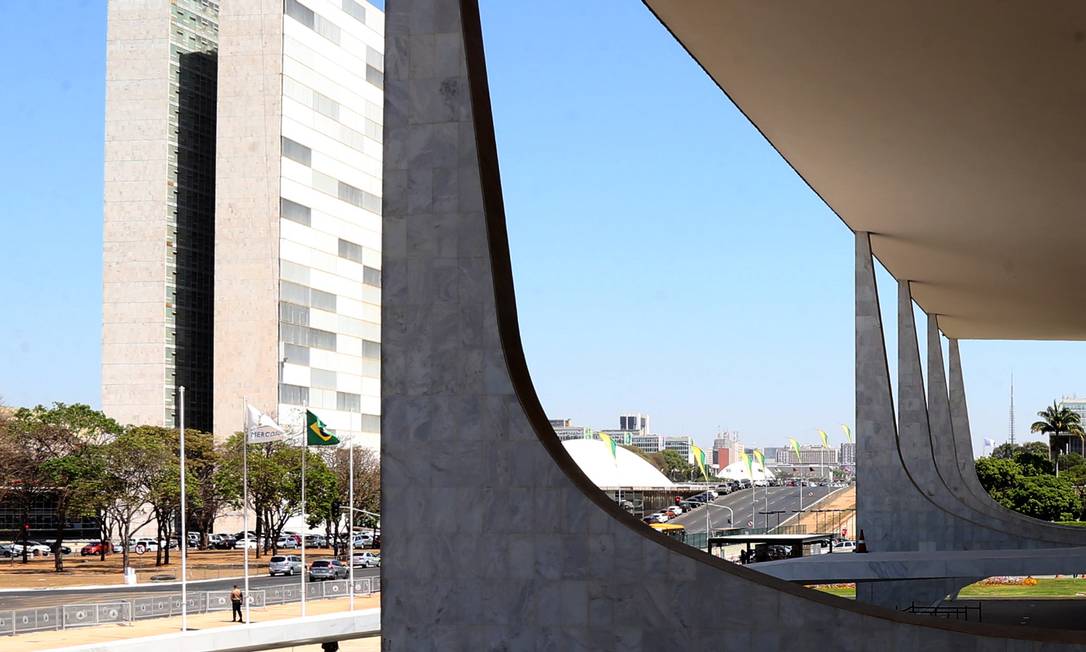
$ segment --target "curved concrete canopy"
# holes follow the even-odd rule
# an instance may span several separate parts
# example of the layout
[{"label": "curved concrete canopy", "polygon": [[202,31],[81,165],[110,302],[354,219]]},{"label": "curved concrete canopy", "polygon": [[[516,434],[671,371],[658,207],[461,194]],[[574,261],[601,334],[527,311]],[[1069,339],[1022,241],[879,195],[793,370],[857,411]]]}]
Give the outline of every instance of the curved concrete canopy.
[{"label": "curved concrete canopy", "polygon": [[871,232],[873,252],[897,279],[913,281],[914,298],[928,314],[936,314],[947,337],[966,339],[1086,339],[1086,306],[1073,299],[1086,292],[1086,258],[1080,253],[1086,238],[1080,215],[1086,203],[1086,123],[1081,119],[1086,107],[1086,4],[1066,0],[1043,3],[940,2],[933,0],[905,3],[841,0],[813,3],[722,2],[718,0],[644,0],[655,14],[791,165],[853,230]]},{"label": "curved concrete canopy", "polygon": [[612,456],[608,446],[603,441],[583,439],[562,441],[566,451],[584,473],[597,487],[604,488],[628,487],[633,488],[672,488],[675,484],[648,462],[638,455],[622,447],[616,447],[615,456]]}]

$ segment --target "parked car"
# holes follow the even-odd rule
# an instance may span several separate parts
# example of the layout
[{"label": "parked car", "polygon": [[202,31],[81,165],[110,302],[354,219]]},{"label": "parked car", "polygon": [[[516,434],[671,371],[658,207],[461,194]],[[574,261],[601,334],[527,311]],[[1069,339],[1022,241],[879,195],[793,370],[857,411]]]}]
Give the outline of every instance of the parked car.
[{"label": "parked car", "polygon": [[645,516],[642,520],[646,523],[664,523],[668,520],[667,516],[665,512],[658,512]]},{"label": "parked car", "polygon": [[258,540],[254,537],[247,538],[239,538],[234,541],[234,547],[243,549],[247,548],[253,550],[258,549]]},{"label": "parked car", "polygon": [[856,548],[856,542],[849,540],[838,540],[833,543],[832,553],[842,553],[855,552]]},{"label": "parked car", "polygon": [[302,573],[304,569],[300,556],[294,555],[275,555],[270,558],[268,568],[270,576],[275,576],[280,574],[291,576]]},{"label": "parked car", "polygon": [[343,563],[338,560],[332,559],[321,559],[311,562],[308,573],[308,578],[310,582],[315,581],[342,579],[349,577],[349,570]]},{"label": "parked car", "polygon": [[284,536],[277,539],[275,547],[279,549],[291,549],[298,548],[299,546],[298,542],[291,536]]},{"label": "parked car", "polygon": [[[35,557],[52,555],[52,550],[47,545],[30,541],[25,546],[27,555]],[[14,542],[10,545],[15,556],[22,556],[24,547],[23,543],[19,542]]]},{"label": "parked car", "polygon": [[236,545],[236,540],[234,536],[229,534],[213,534],[211,539],[210,546],[216,549],[234,549]]},{"label": "parked car", "polygon": [[112,545],[109,541],[104,542],[100,541],[92,541],[82,547],[80,551],[80,556],[100,555],[102,551],[103,545],[105,548],[105,552],[108,553],[112,552]]},{"label": "parked car", "polygon": [[381,560],[380,555],[368,551],[360,553],[357,553],[352,556],[352,564],[357,567],[359,566],[367,568],[381,566]]},{"label": "parked car", "polygon": [[353,548],[364,548],[371,547],[373,543],[373,533],[366,531],[368,532],[356,532],[354,535],[354,539]]},{"label": "parked car", "polygon": [[305,544],[307,547],[322,548],[328,548],[328,539],[323,535],[315,534],[305,535]]},{"label": "parked car", "polygon": [[[44,545],[50,548],[50,554],[55,553],[56,540],[34,540],[29,543]],[[61,554],[71,554],[72,550],[70,546],[61,544]]]},{"label": "parked car", "polygon": [[681,506],[669,506],[666,511],[669,517],[669,518],[673,518],[682,514],[684,510]]}]

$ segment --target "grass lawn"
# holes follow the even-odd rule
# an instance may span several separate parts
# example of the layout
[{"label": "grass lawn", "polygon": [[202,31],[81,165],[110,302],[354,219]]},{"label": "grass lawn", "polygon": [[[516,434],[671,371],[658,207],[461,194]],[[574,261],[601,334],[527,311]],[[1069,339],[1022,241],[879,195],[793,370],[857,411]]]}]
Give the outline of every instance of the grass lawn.
[{"label": "grass lawn", "polygon": [[[994,585],[974,584],[966,587],[960,592],[960,597],[969,599],[990,598],[1017,598],[1021,597],[1052,598],[1074,598],[1079,597],[1086,598],[1086,579],[1062,578],[1058,579],[1040,578],[1037,584],[1032,586],[1020,585]],[[837,596],[855,599],[855,587],[835,585],[837,586],[819,586],[811,587]]]}]

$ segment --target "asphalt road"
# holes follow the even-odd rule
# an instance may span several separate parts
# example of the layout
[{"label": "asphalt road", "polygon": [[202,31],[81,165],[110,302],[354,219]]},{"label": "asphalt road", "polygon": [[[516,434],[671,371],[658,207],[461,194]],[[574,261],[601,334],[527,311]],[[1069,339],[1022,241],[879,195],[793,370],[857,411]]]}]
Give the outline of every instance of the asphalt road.
[{"label": "asphalt road", "polygon": [[[772,527],[792,516],[800,507],[800,487],[775,487],[763,488],[759,487],[752,490],[746,489],[722,496],[708,506],[701,507],[673,519],[669,522],[685,526],[688,533],[704,533],[706,529],[706,511],[708,511],[711,529],[734,527],[747,527],[747,523],[752,519],[752,501],[751,492],[755,491],[753,527],[765,527],[765,516],[760,512],[784,510],[782,514],[770,514],[768,523]],[[820,499],[837,489],[831,487],[803,487],[802,505],[806,509]],[[734,523],[727,522],[731,515],[728,510],[722,507],[730,507],[734,514]]]},{"label": "asphalt road", "polygon": [[[134,587],[122,585],[109,588],[79,588],[37,589],[21,591],[8,591],[0,592],[0,610],[9,610],[33,607],[49,607],[70,604],[89,604],[144,597],[158,593],[180,593],[180,584],[172,583],[146,583]],[[282,576],[272,577],[265,574],[258,575],[254,574],[250,576],[250,590],[263,589],[279,585],[296,585],[300,583],[301,576],[291,578]],[[193,582],[189,582],[188,591],[207,591],[230,590],[234,584],[243,585],[240,577]],[[379,574],[380,568],[363,568],[355,567],[355,578],[371,577]]]}]

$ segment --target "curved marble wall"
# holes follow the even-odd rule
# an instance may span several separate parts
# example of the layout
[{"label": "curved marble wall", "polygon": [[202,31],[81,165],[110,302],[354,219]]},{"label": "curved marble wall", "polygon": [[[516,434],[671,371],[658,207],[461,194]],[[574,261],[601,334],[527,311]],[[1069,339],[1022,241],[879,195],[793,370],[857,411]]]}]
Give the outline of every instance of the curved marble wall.
[{"label": "curved marble wall", "polygon": [[475,0],[387,0],[386,23],[382,397],[383,529],[384,540],[382,632],[383,650],[658,650],[664,638],[669,648],[692,650],[922,649],[1017,650],[1077,649],[1086,643],[1086,634],[1015,627],[986,627],[906,615],[804,589],[710,557],[649,530],[598,491],[569,458],[549,425],[530,380],[520,343],[477,4]]}]

